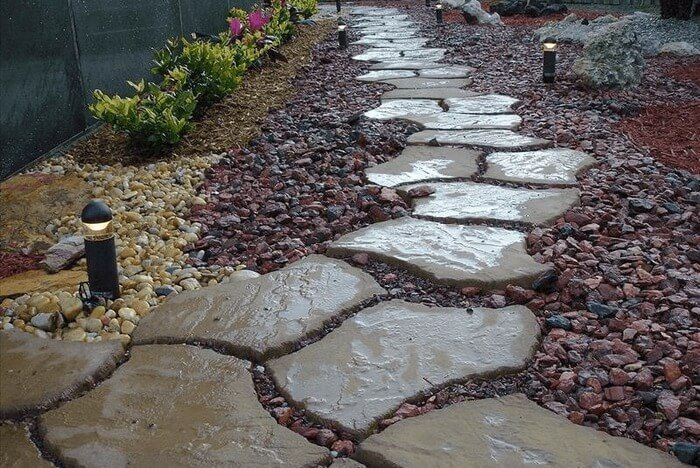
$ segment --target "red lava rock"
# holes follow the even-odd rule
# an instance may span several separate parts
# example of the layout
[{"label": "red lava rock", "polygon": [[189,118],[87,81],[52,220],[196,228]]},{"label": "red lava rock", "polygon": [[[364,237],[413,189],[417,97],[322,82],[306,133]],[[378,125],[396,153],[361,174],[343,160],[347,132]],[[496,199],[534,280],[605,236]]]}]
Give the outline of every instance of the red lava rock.
[{"label": "red lava rock", "polygon": [[605,399],[611,401],[620,401],[625,399],[625,392],[624,387],[620,386],[614,386],[610,387],[606,387],[604,390]]},{"label": "red lava rock", "polygon": [[568,419],[572,422],[579,425],[583,423],[584,421],[585,416],[582,412],[574,411],[569,414]]},{"label": "red lava rock", "polygon": [[609,375],[610,383],[617,386],[624,385],[630,380],[628,373],[621,369],[617,368],[610,369]]},{"label": "red lava rock", "polygon": [[320,429],[316,437],[316,443],[323,446],[330,448],[338,439],[337,435],[332,431],[328,429]]},{"label": "red lava rock", "polygon": [[335,451],[340,455],[352,455],[355,451],[355,446],[353,442],[349,440],[338,440],[331,445],[331,450]]},{"label": "red lava rock", "polygon": [[420,185],[422,186],[413,187],[407,192],[409,196],[413,198],[417,198],[426,197],[434,193],[435,193],[435,189],[428,185]]},{"label": "red lava rock", "polygon": [[360,266],[362,266],[366,265],[369,261],[369,255],[366,253],[355,253],[351,258],[352,262]]},{"label": "red lava rock", "polygon": [[464,287],[460,290],[461,294],[467,297],[471,297],[476,296],[480,294],[481,290],[479,287],[467,286],[465,287]]},{"label": "red lava rock", "polygon": [[279,424],[284,426],[288,426],[294,413],[293,408],[287,407],[277,407],[272,410],[274,416]]},{"label": "red lava rock", "polygon": [[395,417],[405,418],[417,416],[421,414],[421,411],[419,407],[415,405],[407,403],[403,403],[395,413]]},{"label": "red lava rock", "polygon": [[680,368],[677,363],[673,360],[669,359],[665,359],[663,363],[663,369],[665,378],[668,383],[671,383],[681,377],[682,373]]},{"label": "red lava rock", "polygon": [[659,395],[657,399],[657,406],[658,410],[662,412],[666,416],[667,420],[671,421],[675,420],[678,416],[681,405],[681,400],[675,396],[672,392],[668,391],[662,391]]},{"label": "red lava rock", "polygon": [[592,392],[583,392],[579,397],[578,401],[581,408],[586,409],[590,409],[597,405],[599,405],[602,401],[602,397],[600,394]]}]

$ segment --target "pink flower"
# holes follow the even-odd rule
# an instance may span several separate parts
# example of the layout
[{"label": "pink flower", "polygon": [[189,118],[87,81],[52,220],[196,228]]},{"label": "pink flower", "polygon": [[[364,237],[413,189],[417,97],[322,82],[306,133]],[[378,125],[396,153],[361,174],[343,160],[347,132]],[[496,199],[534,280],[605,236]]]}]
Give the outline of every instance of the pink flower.
[{"label": "pink flower", "polygon": [[240,36],[241,32],[242,32],[243,28],[241,21],[237,18],[233,18],[230,22],[230,28],[231,34],[234,38]]},{"label": "pink flower", "polygon": [[250,13],[248,19],[249,24],[252,31],[257,31],[261,29],[269,22],[269,19],[262,10],[257,10]]}]

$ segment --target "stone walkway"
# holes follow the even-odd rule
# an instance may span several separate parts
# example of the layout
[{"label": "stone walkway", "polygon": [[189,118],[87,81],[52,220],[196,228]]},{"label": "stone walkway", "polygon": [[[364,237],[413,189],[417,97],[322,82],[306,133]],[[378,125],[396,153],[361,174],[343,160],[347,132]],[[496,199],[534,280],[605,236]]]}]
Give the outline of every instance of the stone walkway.
[{"label": "stone walkway", "polygon": [[[442,386],[475,377],[494,377],[524,369],[538,345],[540,330],[535,316],[525,307],[456,309],[387,300],[388,293],[368,274],[338,258],[312,255],[274,273],[176,295],[141,320],[127,356],[118,343],[90,344],[49,341],[19,332],[0,332],[0,415],[15,422],[0,425],[2,465],[48,466],[30,439],[39,440],[42,455],[68,466],[221,466],[328,466],[333,460],[329,451],[276,422],[259,403],[250,373],[255,365],[269,373],[282,394],[311,418],[354,435],[361,442],[353,460],[335,461],[333,466],[474,466],[681,466],[673,457],[627,439],[613,437],[573,424],[518,395],[461,403],[397,423],[374,435],[378,421],[389,416],[404,402],[413,401]],[[409,137],[409,145],[396,159],[366,170],[369,183],[394,188],[413,203],[413,216],[378,223],[339,238],[326,253],[339,258],[363,253],[439,283],[498,290],[509,284],[529,286],[550,268],[534,261],[526,251],[524,228],[550,223],[579,201],[575,175],[595,162],[591,156],[517,133],[522,120],[516,113],[518,100],[503,95],[480,95],[463,88],[471,85],[470,67],[442,64],[445,49],[429,48],[408,16],[390,8],[358,7],[351,10],[351,26],[363,36],[357,43],[369,47],[354,59],[373,63],[359,81],[388,83],[396,88],[382,95],[381,106],[366,113],[367,119],[406,119],[424,128]]]}]

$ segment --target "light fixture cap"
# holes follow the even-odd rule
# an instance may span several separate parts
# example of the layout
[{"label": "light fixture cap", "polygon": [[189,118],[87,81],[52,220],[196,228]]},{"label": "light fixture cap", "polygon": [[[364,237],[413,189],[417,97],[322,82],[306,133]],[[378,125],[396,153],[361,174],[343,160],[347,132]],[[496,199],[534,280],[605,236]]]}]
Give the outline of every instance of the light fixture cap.
[{"label": "light fixture cap", "polygon": [[551,37],[546,37],[542,43],[543,50],[546,51],[555,51],[558,49],[558,45],[557,40]]}]

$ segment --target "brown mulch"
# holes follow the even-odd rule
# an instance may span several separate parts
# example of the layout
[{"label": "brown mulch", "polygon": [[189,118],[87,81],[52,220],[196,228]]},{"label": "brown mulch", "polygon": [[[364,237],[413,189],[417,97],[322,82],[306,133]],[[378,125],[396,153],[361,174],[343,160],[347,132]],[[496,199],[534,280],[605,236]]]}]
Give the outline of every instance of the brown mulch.
[{"label": "brown mulch", "polygon": [[685,104],[661,105],[647,107],[638,117],[626,119],[620,122],[619,126],[622,131],[637,144],[648,147],[654,157],[665,164],[690,171],[696,174],[700,174],[700,101],[695,101]]},{"label": "brown mulch", "polygon": [[260,134],[260,124],[271,109],[280,107],[295,91],[292,82],[299,70],[310,61],[310,52],[313,46],[323,40],[334,27],[334,21],[321,21],[315,26],[299,26],[297,35],[289,42],[280,47],[279,51],[287,60],[268,60],[262,68],[250,70],[235,93],[208,108],[194,120],[194,126],[181,142],[165,152],[156,154],[130,144],[129,139],[106,125],[102,127],[89,137],[80,141],[68,151],[77,161],[104,164],[120,163],[137,165],[177,156],[191,156],[222,152],[243,146]]},{"label": "brown mulch", "polygon": [[678,64],[670,68],[667,74],[670,77],[678,81],[684,81],[691,82],[700,87],[700,59],[692,60],[689,59],[683,63]]},{"label": "brown mulch", "polygon": [[40,255],[25,255],[19,252],[10,252],[0,251],[0,279],[12,276],[21,273],[25,271],[38,269],[38,264],[44,257]]}]

